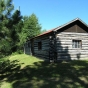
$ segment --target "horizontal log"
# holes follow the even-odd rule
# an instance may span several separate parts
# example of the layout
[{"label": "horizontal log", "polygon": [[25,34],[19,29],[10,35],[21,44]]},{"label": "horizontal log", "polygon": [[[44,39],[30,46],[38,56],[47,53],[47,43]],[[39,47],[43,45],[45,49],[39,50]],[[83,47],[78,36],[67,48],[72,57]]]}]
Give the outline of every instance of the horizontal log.
[{"label": "horizontal log", "polygon": [[35,38],[35,40],[42,39],[48,39],[50,37],[48,36],[43,36],[45,37],[41,37]]},{"label": "horizontal log", "polygon": [[[45,48],[49,48],[47,47],[43,47],[42,45],[42,49]],[[38,49],[38,47],[34,47],[34,49]]]},{"label": "horizontal log", "polygon": [[[49,40],[43,41],[45,40],[41,40],[42,43],[46,43],[50,41]],[[34,40],[35,45],[36,44],[39,42],[41,41],[37,41],[35,42]]]},{"label": "horizontal log", "polygon": [[88,60],[87,57],[78,59],[79,58],[76,58],[72,57],[74,58],[57,58],[57,60]]},{"label": "horizontal log", "polygon": [[36,56],[40,58],[49,59],[49,56],[47,55],[37,54],[33,55]]},{"label": "horizontal log", "polygon": [[[49,44],[48,40],[47,42],[40,42],[43,44]],[[38,42],[35,43],[34,41],[34,45],[38,45]]]},{"label": "horizontal log", "polygon": [[70,34],[72,35],[63,34],[65,35],[57,35],[57,39],[62,38],[74,38],[72,37],[76,38],[74,37],[80,38],[81,37],[87,39],[88,37],[87,35],[83,36],[84,35],[78,35],[74,34],[76,35]]},{"label": "horizontal log", "polygon": [[77,57],[75,58],[80,57],[87,57],[88,59],[88,55],[84,54],[79,55],[75,54],[60,54],[62,55],[57,55],[58,58],[67,57],[65,58],[69,57],[72,58],[73,57]]},{"label": "horizontal log", "polygon": [[72,48],[72,45],[66,46],[68,45],[63,46],[59,45],[57,45],[57,50],[62,50],[66,49],[71,50],[88,50],[88,47],[83,46],[85,47],[82,46],[81,48]]},{"label": "horizontal log", "polygon": [[34,42],[45,41],[49,41],[49,39],[47,38],[43,39],[45,38],[41,39],[42,38],[34,40]]},{"label": "horizontal log", "polygon": [[[49,47],[49,45],[42,45],[42,47]],[[38,48],[38,45],[37,45],[35,46],[34,47],[34,48]]]},{"label": "horizontal log", "polygon": [[73,52],[69,52],[69,51],[65,53],[65,51],[63,52],[64,51],[60,52],[57,52],[57,55],[88,55],[88,52],[87,51],[85,52],[78,51],[77,53],[77,51]]},{"label": "horizontal log", "polygon": [[88,36],[88,33],[81,33],[69,32],[62,32],[56,35],[66,35],[64,34],[71,35],[77,35]]}]

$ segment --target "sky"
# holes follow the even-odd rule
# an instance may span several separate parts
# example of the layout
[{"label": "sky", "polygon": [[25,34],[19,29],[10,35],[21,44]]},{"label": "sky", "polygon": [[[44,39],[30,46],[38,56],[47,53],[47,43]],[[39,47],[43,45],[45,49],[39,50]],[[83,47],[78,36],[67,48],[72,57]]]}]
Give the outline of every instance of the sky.
[{"label": "sky", "polygon": [[88,24],[88,0],[13,0],[14,6],[15,8],[13,9],[17,9],[20,6],[21,15],[26,16],[24,15],[29,16],[33,13],[36,14],[36,15],[38,19],[40,24],[41,24],[43,31],[44,29],[49,30],[62,25],[76,18],[80,18],[82,20],[87,24]]}]

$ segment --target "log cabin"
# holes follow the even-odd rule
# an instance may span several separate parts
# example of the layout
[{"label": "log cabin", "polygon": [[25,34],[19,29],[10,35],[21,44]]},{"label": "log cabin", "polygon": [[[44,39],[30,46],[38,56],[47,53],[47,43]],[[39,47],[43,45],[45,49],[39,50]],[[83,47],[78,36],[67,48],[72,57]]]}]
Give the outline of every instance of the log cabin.
[{"label": "log cabin", "polygon": [[26,54],[30,54],[40,58],[42,58],[46,60],[52,61],[65,60],[79,60],[88,59],[88,25],[80,19],[78,18],[77,18],[65,24],[48,31],[46,31],[46,32],[35,37],[26,42],[24,46],[24,53]]}]

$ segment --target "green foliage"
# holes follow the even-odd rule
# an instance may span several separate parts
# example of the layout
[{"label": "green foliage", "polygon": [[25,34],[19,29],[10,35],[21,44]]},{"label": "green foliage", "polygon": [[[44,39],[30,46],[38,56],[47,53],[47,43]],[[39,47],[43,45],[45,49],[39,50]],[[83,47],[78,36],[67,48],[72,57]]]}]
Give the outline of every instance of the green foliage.
[{"label": "green foliage", "polygon": [[47,31],[46,30],[46,29],[42,30],[41,29],[41,34]]},{"label": "green foliage", "polygon": [[11,18],[11,13],[14,7],[12,3],[12,0],[0,0],[0,53],[2,56],[9,55],[7,54],[11,53],[11,42],[10,33],[10,29],[8,28],[9,22],[10,16]]},{"label": "green foliage", "polygon": [[[14,5],[12,4],[12,0],[0,0],[0,57],[9,55],[10,54],[15,52],[22,53],[23,51],[23,45],[25,42],[27,40],[36,36],[41,33],[41,25],[39,24],[38,19],[35,14],[29,15],[31,16],[26,16],[22,17],[21,14],[20,10],[16,10],[14,11]],[[14,12],[12,12],[13,10]]]},{"label": "green foliage", "polygon": [[28,16],[24,16],[23,19],[23,25],[24,23],[23,28],[20,36],[20,40],[22,44],[23,43],[28,39],[29,41],[29,39],[34,37],[40,34],[41,32],[41,26],[38,21],[38,19],[35,14],[30,15],[28,18]]},{"label": "green foliage", "polygon": [[10,21],[12,23],[11,32],[12,46],[12,52],[16,52],[19,48],[19,43],[20,39],[19,34],[21,33],[22,29],[23,25],[22,27],[23,23],[21,13],[19,10],[17,10],[13,13],[12,18]]}]

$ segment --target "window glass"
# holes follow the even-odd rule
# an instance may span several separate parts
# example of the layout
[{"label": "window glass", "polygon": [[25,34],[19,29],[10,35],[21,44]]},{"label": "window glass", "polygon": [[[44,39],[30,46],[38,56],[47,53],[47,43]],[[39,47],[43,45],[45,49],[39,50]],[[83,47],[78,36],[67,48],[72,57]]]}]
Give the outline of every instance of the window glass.
[{"label": "window glass", "polygon": [[38,42],[38,50],[41,50],[42,48],[42,42]]},{"label": "window glass", "polygon": [[81,48],[82,46],[82,41],[80,40],[72,40],[72,48]]}]

